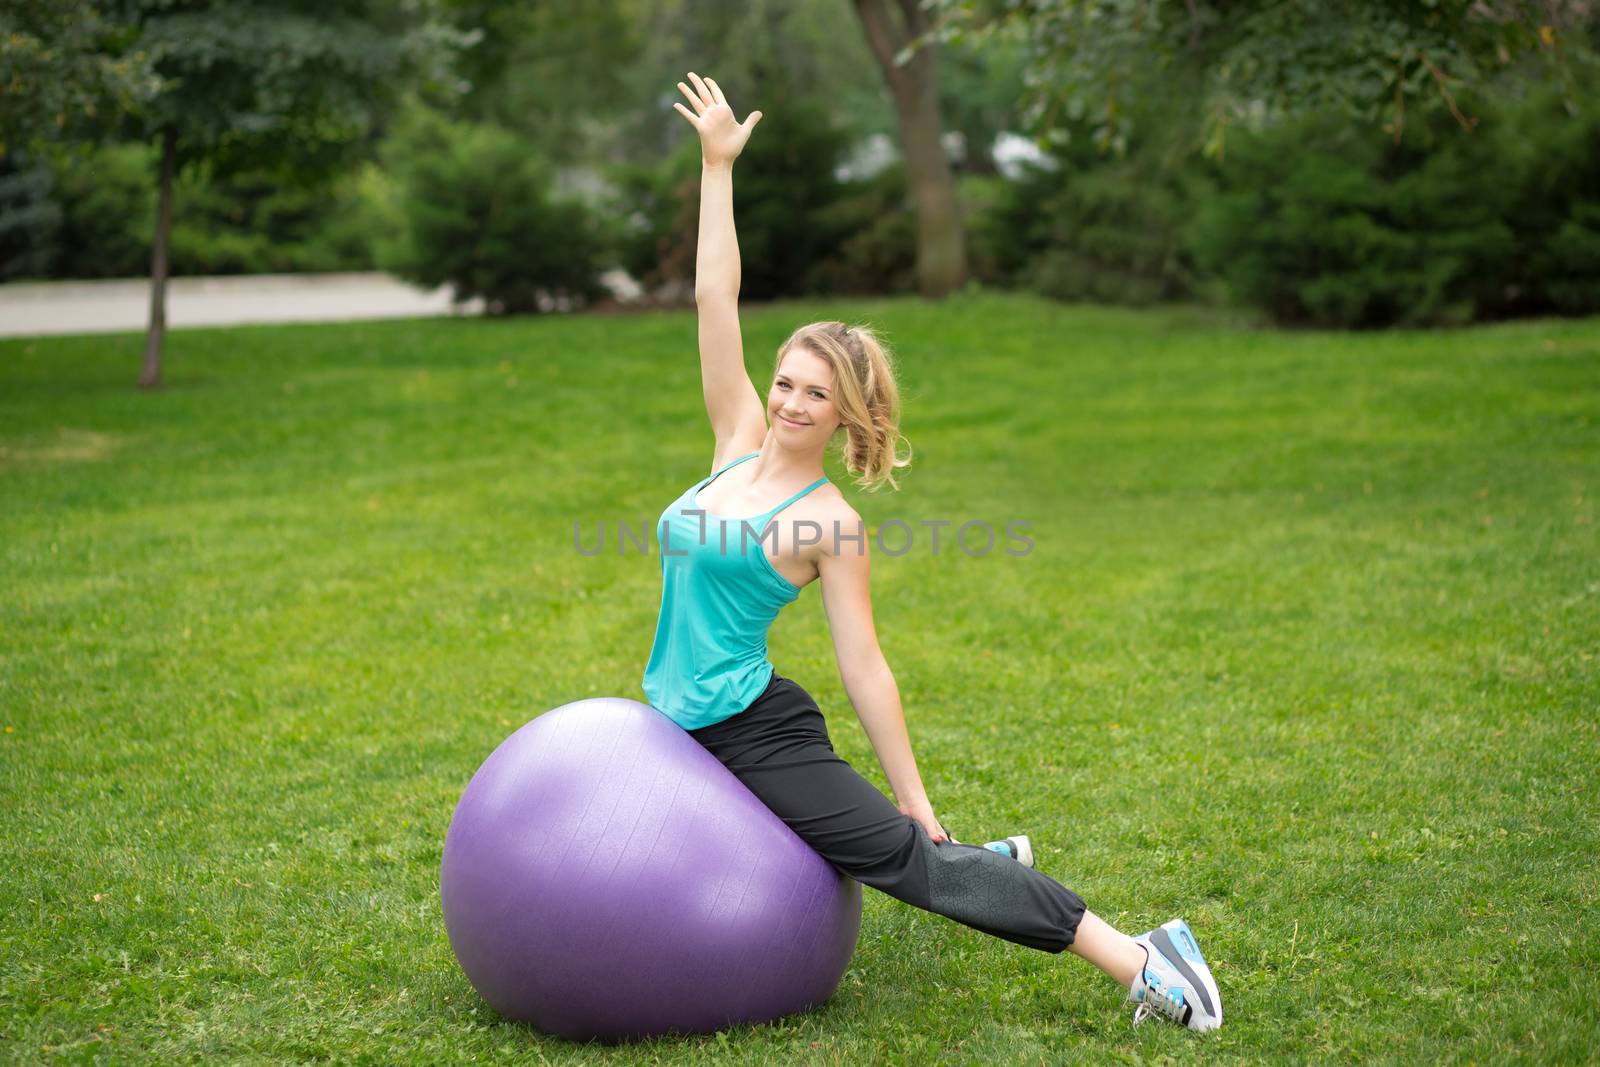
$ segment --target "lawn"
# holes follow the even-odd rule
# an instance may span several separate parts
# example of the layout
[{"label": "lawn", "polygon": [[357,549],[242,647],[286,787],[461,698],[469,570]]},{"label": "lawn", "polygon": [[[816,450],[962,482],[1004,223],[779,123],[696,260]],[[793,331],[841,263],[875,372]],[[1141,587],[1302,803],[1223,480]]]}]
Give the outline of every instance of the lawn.
[{"label": "lawn", "polygon": [[[962,841],[1030,833],[1042,868],[1130,933],[1183,915],[1211,958],[1227,1008],[1223,1030],[1203,1036],[1153,1024],[1133,1030],[1119,990],[1082,961],[1012,946],[869,891],[855,961],[825,1007],[772,1025],[611,1048],[574,1046],[497,1018],[452,959],[437,899],[441,846],[454,804],[477,766],[513,728],[550,707],[595,694],[637,698],[661,589],[654,551],[579,553],[573,534],[645,523],[711,467],[692,312],[177,331],[169,337],[166,390],[137,391],[138,336],[0,341],[0,855],[0,1056],[20,1062],[1092,1063],[1212,1060],[1570,1063],[1600,1057],[1600,796],[1600,319],[1362,335],[1259,331],[1198,310],[1123,311],[1058,305],[1018,295],[969,294],[934,306],[911,300],[793,303],[745,309],[747,363],[763,392],[776,346],[803,320],[838,317],[884,329],[903,367],[904,431],[916,454],[897,494],[856,492],[836,457],[827,468],[872,527],[911,526],[911,550],[873,558],[874,613],[935,810]],[[819,698],[841,755],[886,784],[839,682],[818,589],[809,588],[773,628],[772,661]]]}]

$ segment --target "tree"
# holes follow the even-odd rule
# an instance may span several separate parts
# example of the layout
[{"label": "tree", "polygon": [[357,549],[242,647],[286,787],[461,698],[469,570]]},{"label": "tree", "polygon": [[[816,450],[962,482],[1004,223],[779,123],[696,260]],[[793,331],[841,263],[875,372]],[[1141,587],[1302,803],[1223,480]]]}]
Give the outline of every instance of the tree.
[{"label": "tree", "polygon": [[0,265],[0,273],[25,275],[44,268],[49,256],[49,236],[59,221],[60,211],[51,200],[53,173],[38,151],[50,141],[96,139],[110,129],[119,114],[136,109],[160,87],[147,54],[125,45],[123,28],[103,12],[98,0],[10,0],[0,7]]},{"label": "tree", "polygon": [[131,29],[101,0],[8,0],[0,9],[0,155],[16,157],[41,141],[95,139],[107,132],[120,114],[136,111],[161,87],[147,51],[130,38]]},{"label": "tree", "polygon": [[[465,41],[436,16],[435,0],[255,0],[247,5],[215,0],[73,0],[70,16],[35,15],[31,23],[40,45],[13,49],[6,86],[27,101],[64,101],[64,119],[55,124],[63,136],[152,140],[160,146],[155,240],[152,251],[150,320],[139,383],[149,389],[160,384],[173,180],[183,168],[205,164],[221,175],[254,168],[271,170],[286,181],[310,182],[327,176],[355,158],[408,84],[442,77],[444,58]],[[76,68],[100,78],[70,90],[53,83]],[[39,137],[41,122],[26,132]]]},{"label": "tree", "polygon": [[627,73],[637,65],[643,26],[631,0],[541,0],[537,3],[509,4],[499,0],[444,0],[455,24],[479,32],[471,46],[462,50],[453,66],[466,84],[453,112],[472,121],[493,123],[518,134],[541,158],[560,166],[594,156],[605,141],[604,116],[637,104],[628,94]]},{"label": "tree", "polygon": [[[917,286],[924,297],[937,299],[964,285],[967,276],[966,251],[951,169],[944,151],[937,81],[937,52],[927,38],[931,28],[927,14],[916,0],[855,0],[855,6],[873,53],[891,89],[898,118],[906,170],[918,221]],[[911,51],[912,42],[921,42],[921,46]]]},{"label": "tree", "polygon": [[1000,37],[1024,43],[1029,57],[1028,114],[1038,137],[1059,139],[1064,119],[1092,121],[1099,148],[1123,151],[1134,124],[1127,103],[1134,96],[1156,97],[1195,115],[1199,143],[1208,156],[1222,157],[1229,125],[1267,121],[1286,112],[1331,111],[1378,124],[1401,139],[1408,107],[1447,108],[1464,130],[1475,124],[1457,103],[1464,88],[1480,86],[1523,57],[1535,54],[1560,78],[1569,81],[1568,61],[1587,58],[1582,36],[1591,32],[1599,6],[1590,0],[1417,0],[1346,0],[1336,3],[1305,3],[1288,0],[926,0],[939,14],[939,25],[923,34],[913,48],[951,39]]}]

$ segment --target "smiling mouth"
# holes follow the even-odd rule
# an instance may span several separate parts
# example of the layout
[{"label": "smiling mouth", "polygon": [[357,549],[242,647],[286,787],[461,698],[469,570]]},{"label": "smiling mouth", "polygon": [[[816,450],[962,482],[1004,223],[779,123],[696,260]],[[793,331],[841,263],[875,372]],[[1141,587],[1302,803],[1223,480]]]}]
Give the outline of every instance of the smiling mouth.
[{"label": "smiling mouth", "polygon": [[802,427],[809,424],[794,421],[785,417],[780,414],[778,417],[781,421],[793,426]]}]

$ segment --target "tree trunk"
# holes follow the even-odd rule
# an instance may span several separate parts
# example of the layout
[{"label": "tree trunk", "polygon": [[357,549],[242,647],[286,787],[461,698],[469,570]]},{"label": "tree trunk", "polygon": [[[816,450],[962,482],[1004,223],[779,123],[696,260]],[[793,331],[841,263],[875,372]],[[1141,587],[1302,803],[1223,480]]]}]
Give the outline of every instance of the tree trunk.
[{"label": "tree trunk", "polygon": [[151,276],[151,302],[144,357],[139,383],[142,388],[153,389],[161,385],[161,360],[166,321],[165,303],[171,221],[171,208],[177,137],[176,128],[170,126],[163,130],[156,226],[153,248]]},{"label": "tree trunk", "polygon": [[[904,66],[895,66],[894,56],[929,27],[927,16],[915,0],[854,0],[873,53],[892,91],[901,132],[902,148],[918,221],[917,277],[920,294],[935,300],[964,285],[967,277],[966,251],[952,173],[942,145],[943,128],[938,106],[935,49],[931,44],[919,49]],[[897,21],[891,9],[898,7],[902,18]]]}]

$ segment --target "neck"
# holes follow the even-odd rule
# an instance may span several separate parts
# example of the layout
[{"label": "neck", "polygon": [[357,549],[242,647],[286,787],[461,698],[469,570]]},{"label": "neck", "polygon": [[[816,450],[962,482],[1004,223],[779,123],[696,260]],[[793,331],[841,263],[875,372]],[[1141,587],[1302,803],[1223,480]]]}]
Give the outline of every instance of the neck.
[{"label": "neck", "polygon": [[810,483],[824,476],[823,459],[826,447],[825,443],[809,450],[801,451],[786,447],[778,440],[775,432],[770,428],[756,458],[750,462],[753,469],[752,482],[784,484],[797,483]]}]

